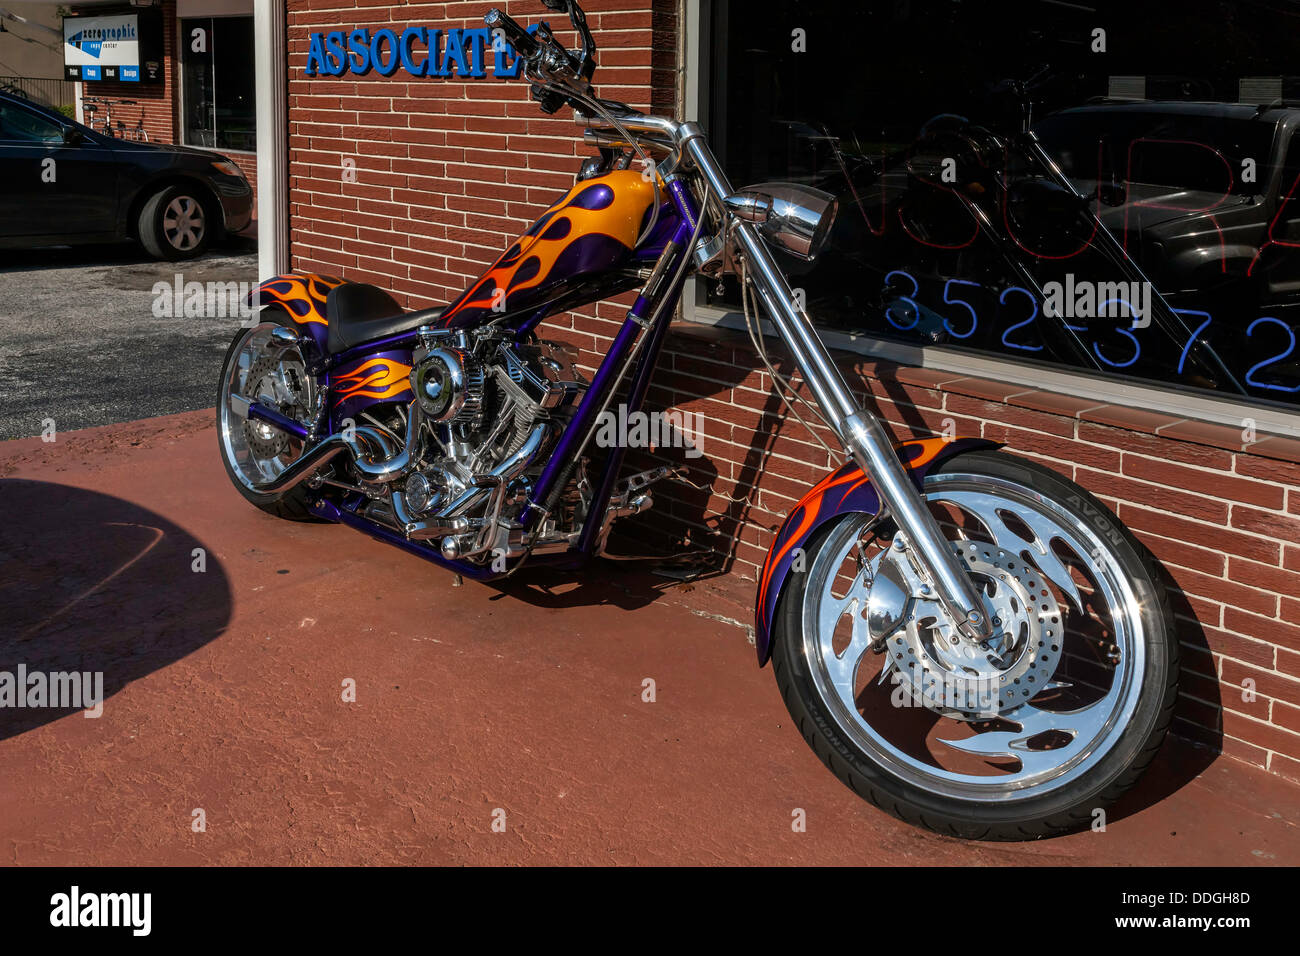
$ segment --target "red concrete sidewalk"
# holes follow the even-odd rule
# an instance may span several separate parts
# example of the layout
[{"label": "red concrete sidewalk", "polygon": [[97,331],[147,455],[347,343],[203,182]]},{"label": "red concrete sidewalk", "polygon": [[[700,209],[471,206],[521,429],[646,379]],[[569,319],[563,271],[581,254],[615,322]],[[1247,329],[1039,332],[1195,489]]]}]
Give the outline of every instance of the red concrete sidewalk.
[{"label": "red concrete sidewalk", "polygon": [[[1111,815],[1109,828],[1030,845],[969,844],[913,829],[863,803],[825,770],[790,724],[769,671],[758,671],[745,631],[692,612],[712,585],[680,586],[615,567],[574,584],[453,588],[449,574],[341,526],[281,523],[254,510],[229,486],[217,456],[210,413],[195,413],[61,435],[54,445],[31,439],[1,444],[0,668],[103,670],[108,696],[101,719],[31,710],[0,709],[0,862],[23,864],[453,863],[782,864],[1294,864],[1300,861],[1300,788],[1261,771],[1178,744],[1167,745],[1153,773]],[[790,830],[794,809],[807,811],[807,833]],[[656,681],[657,702],[640,700],[645,678]],[[356,703],[340,699],[344,680],[356,680]],[[190,828],[197,807],[205,813],[206,833]],[[195,548],[205,549],[206,571],[194,572]],[[505,811],[505,833],[491,830],[497,809]]]}]

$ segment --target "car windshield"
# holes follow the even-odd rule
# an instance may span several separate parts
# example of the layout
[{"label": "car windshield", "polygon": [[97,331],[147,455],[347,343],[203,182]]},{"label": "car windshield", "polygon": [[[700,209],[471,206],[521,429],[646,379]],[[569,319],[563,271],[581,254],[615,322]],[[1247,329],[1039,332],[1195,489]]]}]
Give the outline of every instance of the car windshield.
[{"label": "car windshield", "polygon": [[1274,124],[1257,120],[1170,112],[1096,109],[1055,114],[1043,120],[1035,129],[1045,148],[1071,178],[1125,182],[1224,195],[1254,195],[1260,190],[1271,151]]}]

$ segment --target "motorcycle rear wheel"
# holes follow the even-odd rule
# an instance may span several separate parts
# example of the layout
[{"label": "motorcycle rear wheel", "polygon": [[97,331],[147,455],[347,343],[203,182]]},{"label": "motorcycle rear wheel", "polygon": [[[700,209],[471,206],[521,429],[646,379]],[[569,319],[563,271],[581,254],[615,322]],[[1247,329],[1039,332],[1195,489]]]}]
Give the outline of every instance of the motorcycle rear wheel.
[{"label": "motorcycle rear wheel", "polygon": [[309,491],[303,483],[277,495],[260,492],[256,486],[274,477],[303,453],[303,442],[264,423],[250,421],[237,411],[238,398],[265,403],[293,419],[304,422],[315,401],[316,385],[306,372],[304,359],[298,347],[276,348],[270,344],[272,330],[278,326],[297,331],[297,327],[281,309],[264,308],[254,326],[239,329],[223,360],[216,404],[217,434],[222,463],[232,484],[246,500],[269,515],[295,521],[320,521],[310,509]]},{"label": "motorcycle rear wheel", "polygon": [[849,514],[819,530],[805,550],[805,572],[791,576],[774,620],[773,670],[791,717],[815,753],[854,792],[908,823],[948,835],[977,840],[1026,840],[1064,833],[1104,821],[1104,808],[1133,786],[1157,753],[1173,715],[1178,679],[1178,643],[1168,600],[1152,557],[1107,508],[1078,485],[1042,466],[1001,451],[975,451],[950,458],[928,474],[922,489],[1002,632],[988,655],[959,641],[934,603],[915,593],[901,627],[873,640],[865,615],[873,574],[879,573],[896,529],[887,521],[873,528],[871,515]]}]

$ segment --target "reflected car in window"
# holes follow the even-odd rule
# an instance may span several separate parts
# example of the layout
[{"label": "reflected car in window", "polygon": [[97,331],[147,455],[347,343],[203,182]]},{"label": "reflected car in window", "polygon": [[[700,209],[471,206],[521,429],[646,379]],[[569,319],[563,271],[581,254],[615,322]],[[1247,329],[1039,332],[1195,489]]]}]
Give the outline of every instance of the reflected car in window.
[{"label": "reflected car in window", "polygon": [[1137,259],[1163,293],[1172,297],[1201,294],[1222,286],[1258,305],[1292,300],[1300,291],[1300,188],[1299,109],[1241,104],[1139,101],[1090,104],[1061,111],[1043,119],[1034,129],[1045,147],[1081,192],[1092,196],[1100,185],[1114,197],[1101,207],[1100,219]]}]

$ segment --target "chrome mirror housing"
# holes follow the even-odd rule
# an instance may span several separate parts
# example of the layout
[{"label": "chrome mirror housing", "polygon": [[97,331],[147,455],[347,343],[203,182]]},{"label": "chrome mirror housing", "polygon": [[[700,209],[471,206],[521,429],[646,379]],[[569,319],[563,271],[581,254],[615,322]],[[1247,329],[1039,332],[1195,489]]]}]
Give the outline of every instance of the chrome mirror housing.
[{"label": "chrome mirror housing", "polygon": [[829,233],[837,211],[838,201],[833,195],[818,189],[793,183],[774,182],[758,184],[745,188],[726,198],[725,204],[737,218],[756,224],[766,239],[790,253],[806,261],[814,259],[821,250]]}]

